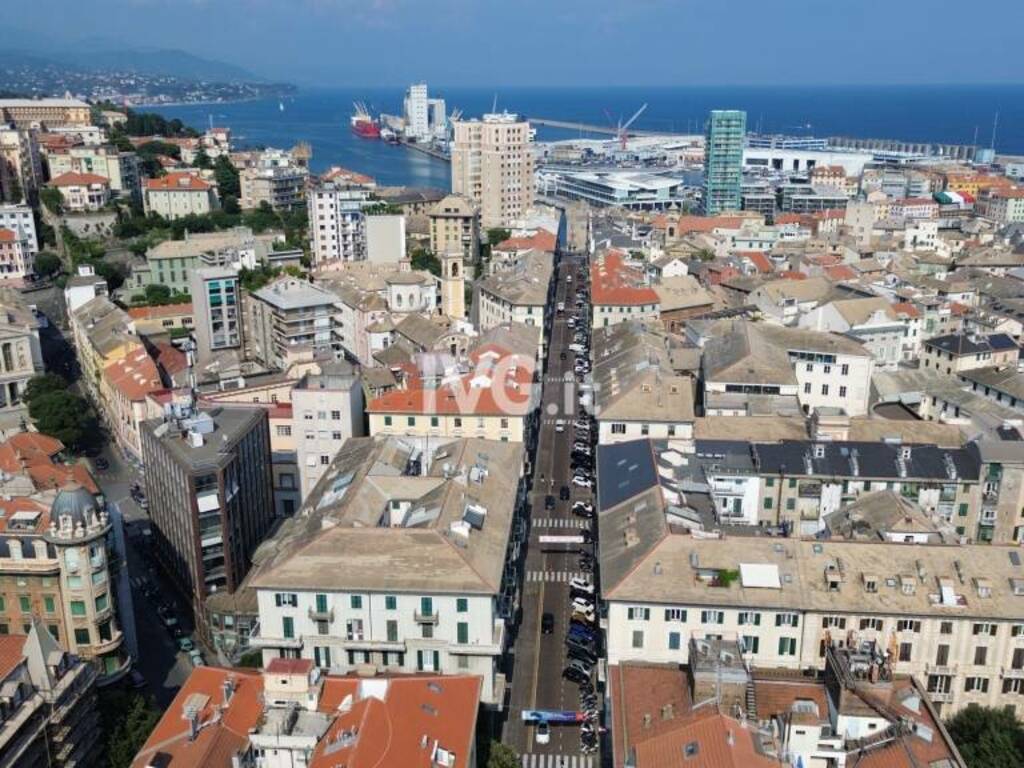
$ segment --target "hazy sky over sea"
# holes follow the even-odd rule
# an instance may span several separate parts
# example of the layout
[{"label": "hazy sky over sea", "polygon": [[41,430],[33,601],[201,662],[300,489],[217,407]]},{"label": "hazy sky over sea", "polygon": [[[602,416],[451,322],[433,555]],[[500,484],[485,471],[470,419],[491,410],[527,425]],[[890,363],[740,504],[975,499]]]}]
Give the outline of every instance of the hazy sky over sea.
[{"label": "hazy sky over sea", "polygon": [[886,83],[1024,83],[1021,36],[1024,20],[1023,0],[874,0],[840,3],[829,0],[437,0],[39,0],[4,0],[0,5],[0,24],[12,24],[16,34],[5,34],[0,47],[65,44],[75,38],[101,38],[104,43],[176,48],[241,65],[265,77],[319,85],[403,85],[418,78],[448,85],[667,85]]}]

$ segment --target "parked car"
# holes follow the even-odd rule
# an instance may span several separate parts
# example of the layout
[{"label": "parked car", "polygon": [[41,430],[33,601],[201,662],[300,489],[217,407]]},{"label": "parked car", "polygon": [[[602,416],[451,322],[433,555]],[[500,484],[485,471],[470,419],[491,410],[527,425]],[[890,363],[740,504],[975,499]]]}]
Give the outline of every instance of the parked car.
[{"label": "parked car", "polygon": [[594,642],[595,636],[591,629],[585,625],[581,624],[571,624],[566,639],[566,644],[572,643],[576,643],[588,646]]},{"label": "parked car", "polygon": [[592,488],[593,484],[591,480],[585,477],[577,475],[572,478],[572,484],[578,487],[585,488]]},{"label": "parked car", "polygon": [[565,679],[578,684],[589,683],[590,681],[590,673],[571,664],[565,667],[562,674]]},{"label": "parked car", "polygon": [[205,661],[200,651],[194,649],[189,655],[189,659],[193,667],[199,667],[205,665]]},{"label": "parked car", "polygon": [[571,510],[573,514],[582,517],[589,518],[593,516],[594,512],[594,508],[592,503],[584,501],[577,501],[572,506]]},{"label": "parked car", "polygon": [[576,661],[580,661],[592,667],[597,663],[598,658],[595,652],[573,646],[567,647],[567,658]]},{"label": "parked car", "polygon": [[549,612],[542,613],[541,626],[542,634],[551,634],[554,630],[554,615]]},{"label": "parked car", "polygon": [[194,650],[195,647],[193,641],[188,637],[184,637],[178,640],[177,646],[180,651],[188,653]]},{"label": "parked car", "polygon": [[596,617],[593,609],[587,610],[580,608],[576,608],[571,615],[571,619],[578,620],[591,626],[594,622]]}]

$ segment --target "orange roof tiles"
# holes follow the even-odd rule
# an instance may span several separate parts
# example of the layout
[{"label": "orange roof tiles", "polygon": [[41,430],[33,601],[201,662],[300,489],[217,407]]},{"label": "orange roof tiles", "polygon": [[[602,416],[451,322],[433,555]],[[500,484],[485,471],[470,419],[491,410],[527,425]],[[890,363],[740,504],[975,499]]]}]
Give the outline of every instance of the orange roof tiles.
[{"label": "orange roof tiles", "polygon": [[[49,508],[46,504],[29,497],[13,497],[0,500],[0,511],[4,512],[0,522],[0,532],[7,532],[11,517],[18,512],[26,512],[39,513],[35,526],[30,532],[37,533],[44,533],[49,528]],[[26,533],[25,528],[19,528],[19,533]]]},{"label": "orange roof tiles", "polygon": [[273,675],[308,675],[313,668],[313,661],[309,659],[298,658],[294,659],[286,658],[273,658],[266,667],[266,672]]},{"label": "orange roof tiles", "polygon": [[[682,764],[689,768],[779,768],[780,762],[762,754],[754,742],[754,731],[738,721],[711,709],[706,709],[695,715],[684,725],[675,730],[658,737],[637,744],[635,765],[639,768],[679,768]],[[684,751],[691,743],[697,746],[693,755],[683,760]]]},{"label": "orange roof tiles", "polygon": [[798,271],[791,270],[787,270],[779,273],[779,277],[782,279],[797,280],[806,280],[808,276]]},{"label": "orange roof tiles", "polygon": [[612,249],[606,252],[603,257],[595,260],[591,267],[592,305],[630,306],[645,305],[657,305],[659,301],[658,294],[644,283],[642,272],[625,264],[625,254],[621,251]]},{"label": "orange roof tiles", "polygon": [[744,217],[716,216],[707,217],[703,216],[680,216],[676,222],[677,230],[677,235],[682,235],[694,233],[709,233],[717,229],[738,229],[743,225]]},{"label": "orange roof tiles", "polygon": [[410,388],[392,390],[371,401],[366,408],[367,413],[389,413],[443,415],[478,415],[521,416],[529,412],[532,389],[532,370],[516,361],[514,373],[511,365],[498,362],[497,376],[492,378],[489,386],[472,386],[473,380],[480,376],[492,377],[492,371],[478,365],[478,370],[462,377],[456,382],[433,389],[426,389],[415,386]]},{"label": "orange roof tiles", "polygon": [[17,238],[16,233],[12,230],[4,228],[0,228],[0,242],[14,242]]},{"label": "orange roof tiles", "polygon": [[190,172],[180,171],[182,172],[171,172],[162,177],[145,180],[145,186],[147,190],[162,191],[208,191],[212,185]]},{"label": "orange roof tiles", "polygon": [[55,464],[53,460],[65,447],[58,439],[38,433],[25,432],[13,436],[0,445],[0,469],[10,474],[24,474],[32,481],[37,490],[58,489],[75,481],[95,494],[100,490],[84,464]]},{"label": "orange roof tiles", "polygon": [[909,317],[920,317],[921,314],[919,309],[914,305],[908,302],[895,302],[892,307],[893,311],[898,315],[901,315]]},{"label": "orange roof tiles", "polygon": [[857,274],[849,265],[843,264],[831,266],[824,268],[825,276],[834,281],[851,280],[856,278]]},{"label": "orange roof tiles", "polygon": [[130,401],[142,401],[149,393],[162,387],[160,376],[156,364],[144,349],[139,348],[130,354],[106,367],[104,375],[109,385],[121,393]]},{"label": "orange roof tiles", "polygon": [[556,236],[546,230],[540,229],[532,236],[515,237],[507,239],[494,247],[495,251],[502,252],[536,250],[551,253],[555,252],[557,240]]},{"label": "orange roof tiles", "polygon": [[745,258],[751,262],[760,273],[770,273],[774,271],[773,266],[765,253],[757,251],[751,251],[749,252],[741,252],[736,254]]},{"label": "orange roof tiles", "polygon": [[0,680],[4,680],[9,675],[24,661],[24,646],[27,639],[27,635],[4,635],[0,637]]},{"label": "orange roof tiles", "polygon": [[105,177],[94,174],[86,173],[67,172],[56,177],[49,182],[48,186],[55,187],[86,186],[99,184],[105,186],[109,185],[109,180]]},{"label": "orange roof tiles", "polygon": [[169,374],[177,373],[184,370],[188,367],[187,355],[172,344],[165,342],[161,342],[154,345],[156,352],[156,362],[159,367]]},{"label": "orange roof tiles", "polygon": [[128,315],[134,319],[156,319],[188,314],[192,314],[193,310],[193,306],[191,302],[182,302],[163,305],[132,307],[128,309]]}]

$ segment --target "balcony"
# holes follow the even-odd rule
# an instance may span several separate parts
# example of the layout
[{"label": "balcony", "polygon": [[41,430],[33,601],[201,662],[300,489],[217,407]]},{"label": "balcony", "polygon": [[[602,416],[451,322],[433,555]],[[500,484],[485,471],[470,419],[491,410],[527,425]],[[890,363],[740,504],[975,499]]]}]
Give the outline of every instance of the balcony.
[{"label": "balcony", "polygon": [[503,652],[505,639],[505,622],[501,619],[496,619],[492,628],[492,634],[489,642],[478,641],[467,643],[454,643],[449,646],[450,652],[458,655],[473,656],[498,656]]},{"label": "balcony", "polygon": [[1005,679],[1024,679],[1024,669],[1020,668],[1007,667],[1003,667],[1001,671],[1001,677]]},{"label": "balcony", "polygon": [[931,692],[926,695],[935,703],[952,703],[954,699],[954,694],[951,692]]},{"label": "balcony", "polygon": [[928,663],[925,667],[925,675],[932,675],[955,676],[958,670],[958,665],[938,665]]},{"label": "balcony", "polygon": [[311,620],[332,622],[334,619],[334,610],[329,608],[323,611],[319,611],[314,608],[308,608],[308,615]]},{"label": "balcony", "polygon": [[414,619],[416,623],[425,624],[430,624],[437,625],[439,615],[437,611],[433,611],[429,613],[424,613],[420,611],[414,611]]}]

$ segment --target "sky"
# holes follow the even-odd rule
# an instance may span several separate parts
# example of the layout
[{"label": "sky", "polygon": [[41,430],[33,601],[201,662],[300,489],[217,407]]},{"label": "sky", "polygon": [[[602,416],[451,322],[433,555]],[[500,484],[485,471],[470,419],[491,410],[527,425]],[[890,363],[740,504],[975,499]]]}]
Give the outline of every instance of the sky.
[{"label": "sky", "polygon": [[430,0],[30,0],[2,0],[0,22],[13,24],[18,34],[3,36],[20,44],[73,45],[79,37],[131,42],[131,46],[176,48],[245,67],[266,78],[306,85],[395,86],[422,79],[449,86],[626,86],[995,83],[1024,83],[1024,46],[1019,35],[1024,23],[1023,0],[855,0]]}]

